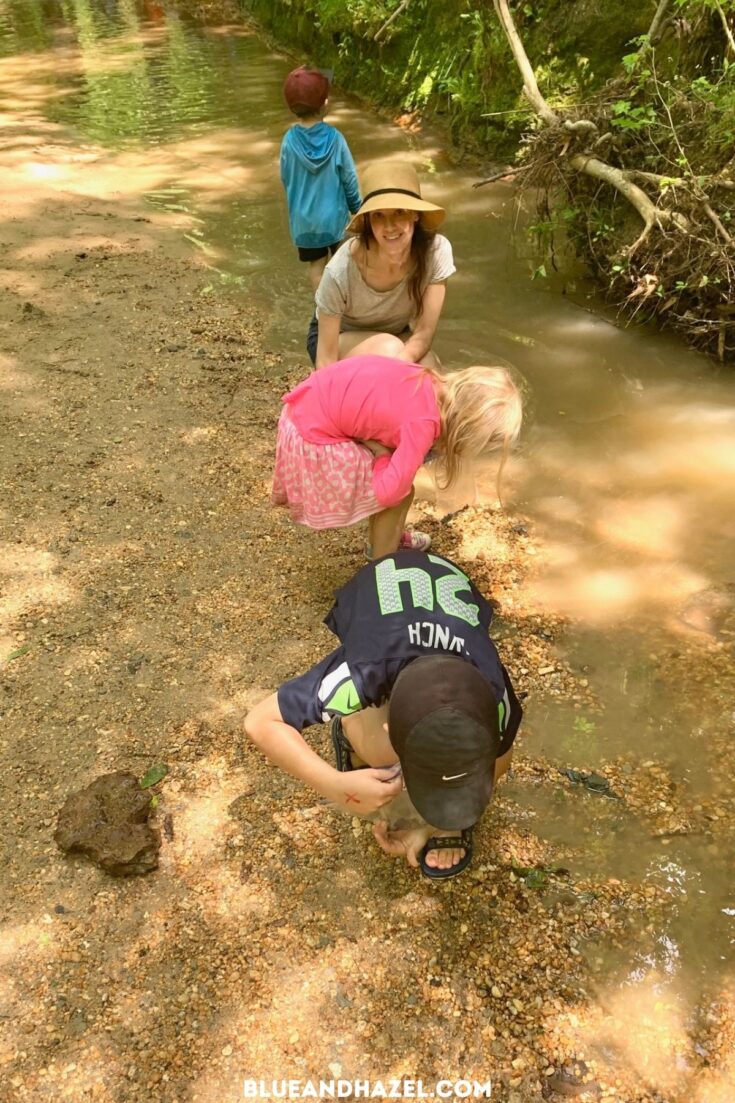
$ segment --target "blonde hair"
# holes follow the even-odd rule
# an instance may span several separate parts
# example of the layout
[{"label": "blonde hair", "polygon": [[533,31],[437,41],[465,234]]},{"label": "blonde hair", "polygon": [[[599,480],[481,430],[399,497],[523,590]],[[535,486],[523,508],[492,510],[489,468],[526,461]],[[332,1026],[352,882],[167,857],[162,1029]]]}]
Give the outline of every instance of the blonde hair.
[{"label": "blonde hair", "polygon": [[476,458],[501,448],[503,453],[498,478],[498,485],[510,448],[518,440],[522,419],[522,397],[508,370],[502,367],[474,366],[443,375],[431,368],[425,368],[435,381],[442,425],[439,441],[441,480],[437,478],[437,484],[444,489],[457,479],[462,459],[471,457]]}]

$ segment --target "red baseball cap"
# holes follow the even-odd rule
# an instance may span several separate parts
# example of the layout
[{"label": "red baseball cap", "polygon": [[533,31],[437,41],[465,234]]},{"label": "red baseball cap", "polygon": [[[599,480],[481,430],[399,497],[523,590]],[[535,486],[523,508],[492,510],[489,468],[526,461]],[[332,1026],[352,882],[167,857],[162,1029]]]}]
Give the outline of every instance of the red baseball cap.
[{"label": "red baseball cap", "polygon": [[284,82],[283,91],[286,102],[291,110],[298,106],[309,108],[315,112],[319,111],[328,97],[330,84],[329,80],[322,71],[300,67],[289,73]]}]

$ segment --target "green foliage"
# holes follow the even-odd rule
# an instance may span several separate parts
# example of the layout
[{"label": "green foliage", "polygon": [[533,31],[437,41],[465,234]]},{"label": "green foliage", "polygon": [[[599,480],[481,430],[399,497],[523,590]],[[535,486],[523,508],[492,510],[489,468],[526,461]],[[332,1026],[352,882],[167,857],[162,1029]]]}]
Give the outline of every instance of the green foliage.
[{"label": "green foliage", "polygon": [[654,107],[650,104],[635,106],[628,100],[618,100],[612,106],[611,125],[626,130],[639,131],[657,124],[657,116]]},{"label": "green foliage", "polygon": [[142,789],[151,787],[159,783],[168,774],[168,767],[164,764],[158,764],[149,768],[140,780],[139,784]]}]

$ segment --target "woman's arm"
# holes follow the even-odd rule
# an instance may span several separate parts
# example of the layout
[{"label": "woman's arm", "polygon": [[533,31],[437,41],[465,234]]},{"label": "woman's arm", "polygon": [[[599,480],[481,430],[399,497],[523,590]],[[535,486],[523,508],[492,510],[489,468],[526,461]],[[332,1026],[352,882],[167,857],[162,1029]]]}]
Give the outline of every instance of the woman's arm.
[{"label": "woman's arm", "polygon": [[402,781],[393,770],[366,769],[343,774],[326,762],[310,748],[298,731],[283,720],[278,701],[278,693],[273,693],[250,711],[245,720],[245,733],[274,764],[292,776],[300,780],[324,797],[356,815],[368,815],[393,799],[402,789]]},{"label": "woman's arm", "polygon": [[422,310],[414,330],[404,346],[404,359],[412,363],[418,363],[426,354],[430,350],[443,307],[446,293],[446,281],[428,285],[424,292],[422,302]]},{"label": "woman's arm", "polygon": [[318,322],[319,327],[318,334],[318,340],[315,366],[317,370],[337,361],[339,357],[339,340],[341,320],[341,315],[320,315]]}]

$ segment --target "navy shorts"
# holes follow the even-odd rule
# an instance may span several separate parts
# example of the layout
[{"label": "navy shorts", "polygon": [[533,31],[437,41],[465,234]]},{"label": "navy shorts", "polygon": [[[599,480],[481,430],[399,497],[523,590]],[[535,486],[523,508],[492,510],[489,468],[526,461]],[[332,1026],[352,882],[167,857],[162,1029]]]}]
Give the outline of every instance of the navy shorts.
[{"label": "navy shorts", "polygon": [[309,262],[318,260],[333,254],[340,248],[341,242],[337,242],[328,245],[316,248],[305,248],[297,246],[298,253],[300,261]]},{"label": "navy shorts", "polygon": [[309,324],[306,341],[306,349],[313,365],[315,365],[318,342],[318,320],[316,314],[314,314]]}]

